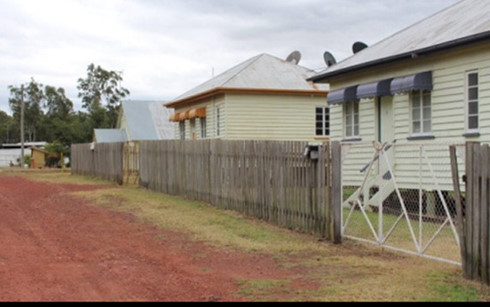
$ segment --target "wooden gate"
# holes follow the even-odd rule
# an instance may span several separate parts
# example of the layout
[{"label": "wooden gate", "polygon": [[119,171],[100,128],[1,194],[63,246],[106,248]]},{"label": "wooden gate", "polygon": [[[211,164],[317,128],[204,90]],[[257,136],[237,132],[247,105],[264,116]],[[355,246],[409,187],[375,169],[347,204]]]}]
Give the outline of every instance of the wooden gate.
[{"label": "wooden gate", "polygon": [[138,183],[139,179],[139,142],[125,142],[123,150],[123,160],[124,182],[127,184],[134,184]]}]

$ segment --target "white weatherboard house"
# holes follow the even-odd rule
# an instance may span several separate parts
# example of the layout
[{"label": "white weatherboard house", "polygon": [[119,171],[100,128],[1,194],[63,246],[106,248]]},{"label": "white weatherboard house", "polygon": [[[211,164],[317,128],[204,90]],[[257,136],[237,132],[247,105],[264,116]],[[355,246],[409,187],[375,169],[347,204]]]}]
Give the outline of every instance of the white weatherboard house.
[{"label": "white weatherboard house", "polygon": [[116,129],[94,129],[94,142],[99,143],[108,143],[134,141],[151,140],[159,140],[172,139],[174,135],[174,130],[173,123],[169,122],[168,118],[173,114],[173,110],[162,107],[162,102],[152,101],[122,101]]},{"label": "white weatherboard house", "polygon": [[300,140],[305,141],[328,140],[329,132],[329,119],[328,108],[325,104],[325,97],[328,87],[324,85],[316,85],[306,79],[313,76],[315,72],[298,65],[299,59],[288,61],[266,54],[260,54],[232,68],[218,76],[187,92],[165,106],[176,110],[171,119],[176,125],[176,138],[189,140],[210,139],[243,140]]},{"label": "white weatherboard house", "polygon": [[[468,141],[490,142],[490,0],[463,0],[373,45],[334,65],[310,79],[317,83],[329,83],[331,90],[327,98],[331,116],[331,130],[330,139],[352,145],[350,155],[358,155],[357,160],[351,160],[349,167],[357,170],[357,176],[347,174],[344,178],[353,182],[362,178],[358,170],[371,159],[374,150],[363,152],[358,148],[355,153],[356,143],[389,142],[396,141],[397,147],[390,153],[394,169],[401,171],[399,178],[410,189],[409,182],[418,183],[420,179],[410,173],[419,166],[411,163],[411,157],[418,157],[418,151],[409,156],[410,147],[397,146],[405,144],[464,143]],[[425,173],[429,176],[431,168],[424,168]],[[448,151],[447,145],[440,150]],[[444,189],[453,188],[448,184]]]}]

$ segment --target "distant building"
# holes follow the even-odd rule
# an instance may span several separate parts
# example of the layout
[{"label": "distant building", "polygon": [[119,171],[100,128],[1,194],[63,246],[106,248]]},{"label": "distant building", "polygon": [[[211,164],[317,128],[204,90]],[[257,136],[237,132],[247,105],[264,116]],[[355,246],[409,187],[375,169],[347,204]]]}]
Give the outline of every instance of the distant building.
[{"label": "distant building", "polygon": [[175,114],[170,118],[176,125],[175,138],[188,140],[209,139],[244,140],[302,140],[306,141],[323,140],[328,140],[329,134],[329,110],[325,103],[328,86],[314,84],[305,80],[315,75],[314,71],[298,65],[299,59],[292,61],[285,60],[266,54],[260,54],[236,66],[198,86],[165,105],[166,107],[175,109]]},{"label": "distant building", "polygon": [[46,162],[46,158],[48,154],[48,152],[42,149],[35,147],[31,147],[31,168],[42,168],[44,167]]},{"label": "distant building", "polygon": [[[0,151],[0,167],[8,167],[12,165],[17,165],[20,160],[21,154],[21,143],[14,144],[2,144]],[[30,155],[30,149],[33,147],[42,148],[49,143],[46,142],[25,142],[24,145],[24,156]]]},{"label": "distant building", "polygon": [[117,124],[115,129],[94,129],[94,143],[108,143],[132,141],[173,139],[174,134],[174,125],[169,121],[169,117],[173,114],[173,110],[169,109],[163,107],[163,102],[147,101],[122,101]]}]

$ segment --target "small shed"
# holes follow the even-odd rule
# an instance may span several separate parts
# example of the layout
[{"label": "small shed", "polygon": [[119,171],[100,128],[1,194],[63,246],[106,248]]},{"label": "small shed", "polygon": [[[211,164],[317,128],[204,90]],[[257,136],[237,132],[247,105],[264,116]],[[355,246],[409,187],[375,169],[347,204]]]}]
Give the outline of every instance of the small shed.
[{"label": "small shed", "polygon": [[35,147],[32,147],[31,150],[31,168],[35,169],[36,168],[42,168],[45,166],[46,158],[48,152],[39,148]]}]

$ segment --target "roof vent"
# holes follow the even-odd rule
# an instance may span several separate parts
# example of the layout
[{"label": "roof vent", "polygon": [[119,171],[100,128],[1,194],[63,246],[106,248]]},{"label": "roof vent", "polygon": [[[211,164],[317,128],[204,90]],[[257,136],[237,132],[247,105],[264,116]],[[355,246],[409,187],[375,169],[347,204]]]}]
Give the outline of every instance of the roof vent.
[{"label": "roof vent", "polygon": [[300,62],[301,58],[301,53],[298,51],[294,51],[286,58],[286,62],[290,62],[297,65]]},{"label": "roof vent", "polygon": [[335,58],[330,52],[326,51],[324,54],[324,60],[327,66],[328,67],[329,67],[337,63],[336,59]]},{"label": "roof vent", "polygon": [[362,42],[355,42],[352,47],[353,53],[355,54],[359,52],[368,47],[367,44],[366,44]]}]

